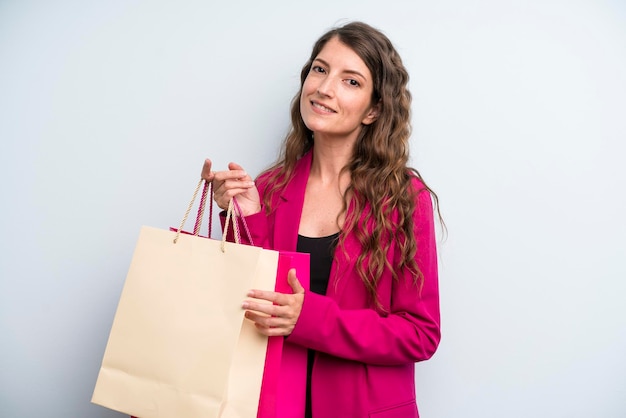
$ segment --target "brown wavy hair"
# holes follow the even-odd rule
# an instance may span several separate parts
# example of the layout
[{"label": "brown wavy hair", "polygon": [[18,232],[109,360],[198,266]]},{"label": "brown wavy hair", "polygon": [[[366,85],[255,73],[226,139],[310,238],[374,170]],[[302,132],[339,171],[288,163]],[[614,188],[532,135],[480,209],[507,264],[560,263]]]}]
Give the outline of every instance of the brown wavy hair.
[{"label": "brown wavy hair", "polygon": [[[313,133],[305,125],[300,112],[300,99],[303,85],[314,60],[329,40],[336,38],[355,52],[366,64],[373,78],[374,86],[371,101],[379,105],[379,117],[369,125],[363,125],[350,161],[343,170],[349,172],[351,181],[345,194],[342,212],[337,216],[347,215],[340,232],[339,245],[343,247],[343,243],[347,234],[354,233],[362,248],[356,260],[357,271],[376,306],[382,309],[376,290],[379,278],[388,269],[397,281],[399,270],[408,269],[413,276],[416,286],[421,289],[423,276],[415,260],[417,247],[414,235],[413,215],[416,208],[417,194],[425,189],[431,193],[438,209],[438,199],[435,193],[425,184],[417,171],[407,166],[409,157],[410,117],[411,95],[407,88],[409,77],[400,57],[389,39],[378,30],[362,22],[353,22],[328,31],[315,43],[310,56],[300,72],[301,85],[291,104],[291,127],[285,139],[278,161],[268,170],[267,187],[263,203],[268,214],[272,211],[271,203],[275,194],[284,188],[291,178],[297,161],[313,147]],[[400,264],[392,267],[387,259],[387,255],[392,245],[398,245],[400,252]],[[413,177],[418,177],[424,186],[417,191],[411,184]],[[373,220],[374,229],[368,230],[368,220]]]}]

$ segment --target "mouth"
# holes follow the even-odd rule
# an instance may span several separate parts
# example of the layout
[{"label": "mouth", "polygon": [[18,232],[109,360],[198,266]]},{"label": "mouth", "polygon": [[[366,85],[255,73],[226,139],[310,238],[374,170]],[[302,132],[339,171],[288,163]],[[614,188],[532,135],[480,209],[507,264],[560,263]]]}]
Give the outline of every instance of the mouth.
[{"label": "mouth", "polygon": [[315,101],[311,101],[312,106],[315,108],[327,113],[336,113],[336,111],[323,105],[322,104]]}]

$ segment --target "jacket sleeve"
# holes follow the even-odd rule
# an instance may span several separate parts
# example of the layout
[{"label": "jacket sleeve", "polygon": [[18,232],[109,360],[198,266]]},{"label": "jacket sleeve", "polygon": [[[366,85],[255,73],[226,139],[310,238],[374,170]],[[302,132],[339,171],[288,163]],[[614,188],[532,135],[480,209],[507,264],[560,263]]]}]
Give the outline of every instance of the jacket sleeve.
[{"label": "jacket sleeve", "polygon": [[[423,285],[420,292],[413,282],[413,277],[407,272],[400,273],[398,281],[392,281],[390,308],[388,314],[382,314],[373,309],[343,309],[332,298],[307,292],[299,319],[292,333],[288,338],[291,342],[341,358],[377,365],[393,365],[411,363],[429,359],[435,352],[440,339],[440,322],[436,244],[431,196],[426,190],[418,194],[418,203],[414,216],[414,225],[417,248],[416,260],[423,275]],[[359,280],[357,275],[350,274],[340,280]],[[397,262],[395,255],[392,262]]]}]

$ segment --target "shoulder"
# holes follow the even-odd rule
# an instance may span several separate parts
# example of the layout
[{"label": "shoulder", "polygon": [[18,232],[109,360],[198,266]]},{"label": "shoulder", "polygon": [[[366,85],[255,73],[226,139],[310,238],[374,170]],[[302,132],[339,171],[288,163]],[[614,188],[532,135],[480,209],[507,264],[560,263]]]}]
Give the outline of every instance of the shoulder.
[{"label": "shoulder", "polygon": [[407,171],[407,177],[409,178],[410,186],[410,190],[418,193],[424,190],[429,190],[425,183],[420,174],[414,169],[409,168]]},{"label": "shoulder", "polygon": [[433,204],[433,196],[434,194],[430,188],[426,184],[420,174],[416,170],[408,169],[408,175],[410,180],[409,185],[409,191],[414,197],[416,204],[416,209],[425,209],[432,212]]},{"label": "shoulder", "polygon": [[[285,171],[283,164],[277,164],[263,172],[256,178],[255,182],[260,192],[265,190],[270,183],[278,183],[282,182]],[[292,174],[286,183],[286,184],[291,182],[295,178],[303,176],[307,176],[310,169],[311,159],[311,155],[310,151],[296,161]]]},{"label": "shoulder", "polygon": [[259,175],[255,180],[256,185],[259,189],[263,188],[264,189],[271,180],[273,178],[280,172],[281,167],[280,166],[276,167],[277,166],[274,167],[266,170]]}]

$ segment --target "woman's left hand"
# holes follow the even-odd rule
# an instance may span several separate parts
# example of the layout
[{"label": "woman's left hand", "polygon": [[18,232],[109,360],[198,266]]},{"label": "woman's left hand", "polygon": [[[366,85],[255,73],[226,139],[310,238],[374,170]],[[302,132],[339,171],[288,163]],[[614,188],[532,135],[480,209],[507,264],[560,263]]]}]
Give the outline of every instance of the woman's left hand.
[{"label": "woman's left hand", "polygon": [[247,300],[241,305],[246,310],[245,317],[253,321],[261,334],[268,336],[287,336],[291,334],[299,317],[303,305],[304,297],[304,289],[297,278],[295,269],[290,269],[288,273],[288,282],[293,290],[293,294],[287,294],[270,291],[256,290],[252,290],[247,294],[251,298],[264,300],[272,303],[260,303],[254,300]]}]

